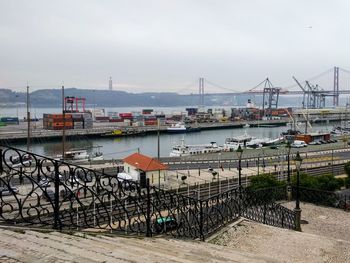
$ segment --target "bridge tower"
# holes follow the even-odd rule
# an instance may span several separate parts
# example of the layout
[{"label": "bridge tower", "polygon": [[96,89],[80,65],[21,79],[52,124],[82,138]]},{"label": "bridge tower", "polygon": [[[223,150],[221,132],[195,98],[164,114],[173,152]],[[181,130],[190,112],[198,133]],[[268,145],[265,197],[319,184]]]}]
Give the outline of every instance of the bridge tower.
[{"label": "bridge tower", "polygon": [[339,107],[339,67],[334,67],[334,89],[333,106],[337,107],[338,105]]},{"label": "bridge tower", "polygon": [[199,108],[201,108],[205,106],[204,101],[204,79],[205,78],[201,77],[199,79]]},{"label": "bridge tower", "polygon": [[110,91],[113,90],[113,86],[112,77],[110,77],[109,82],[109,89]]}]

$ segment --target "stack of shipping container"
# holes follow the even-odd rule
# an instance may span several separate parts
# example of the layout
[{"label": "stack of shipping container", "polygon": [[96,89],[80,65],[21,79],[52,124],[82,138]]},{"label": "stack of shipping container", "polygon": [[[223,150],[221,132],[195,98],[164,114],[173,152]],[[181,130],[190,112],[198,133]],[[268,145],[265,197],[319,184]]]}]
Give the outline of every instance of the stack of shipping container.
[{"label": "stack of shipping container", "polygon": [[44,129],[53,130],[62,130],[64,126],[66,130],[67,129],[88,129],[93,127],[93,122],[91,113],[65,113],[65,119],[63,118],[63,114],[44,114],[43,117],[43,127]]},{"label": "stack of shipping container", "polygon": [[65,129],[73,129],[73,123],[72,114],[65,114],[65,118],[63,118],[63,114],[44,114],[43,117],[43,127],[44,129],[53,130],[62,130],[65,126]]}]

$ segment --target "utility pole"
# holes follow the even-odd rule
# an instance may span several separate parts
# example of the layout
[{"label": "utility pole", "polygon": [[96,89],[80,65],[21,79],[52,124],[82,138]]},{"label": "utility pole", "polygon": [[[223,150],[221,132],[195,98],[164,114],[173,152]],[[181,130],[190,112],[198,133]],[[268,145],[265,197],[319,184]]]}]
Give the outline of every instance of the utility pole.
[{"label": "utility pole", "polygon": [[[159,162],[160,160],[160,121],[158,116],[157,118],[157,158]],[[158,186],[160,189],[160,179],[161,181],[160,176],[161,178],[160,174],[160,170],[158,170]]]},{"label": "utility pole", "polygon": [[27,84],[27,103],[26,101],[27,107],[27,151],[31,150],[30,149],[30,145],[31,141],[30,136],[31,136],[30,131],[30,104],[29,91],[29,87]]},{"label": "utility pole", "polygon": [[64,161],[65,157],[65,124],[66,126],[65,119],[65,102],[64,87],[62,84],[62,108],[63,122],[62,139],[62,161]]}]

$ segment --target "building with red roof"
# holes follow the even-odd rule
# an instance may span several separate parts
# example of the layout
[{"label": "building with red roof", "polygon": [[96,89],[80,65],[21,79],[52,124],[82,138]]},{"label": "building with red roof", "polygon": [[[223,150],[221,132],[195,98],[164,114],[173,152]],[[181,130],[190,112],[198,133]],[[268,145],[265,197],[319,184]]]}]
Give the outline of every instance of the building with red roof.
[{"label": "building with red roof", "polygon": [[142,180],[140,176],[145,176],[145,178],[149,178],[151,184],[159,185],[164,183],[166,178],[168,167],[156,159],[139,153],[135,153],[128,156],[123,159],[124,171],[133,177],[133,179],[138,181]]}]

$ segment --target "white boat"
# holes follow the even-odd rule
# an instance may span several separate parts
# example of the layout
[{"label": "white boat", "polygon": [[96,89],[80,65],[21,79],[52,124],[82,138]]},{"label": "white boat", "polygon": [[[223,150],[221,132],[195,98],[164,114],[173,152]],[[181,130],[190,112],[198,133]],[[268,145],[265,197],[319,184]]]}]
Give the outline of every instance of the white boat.
[{"label": "white boat", "polygon": [[[65,153],[65,161],[68,162],[86,162],[91,161],[104,160],[103,153],[99,150],[95,152],[89,153],[88,153],[87,149],[79,149],[75,150],[67,151]],[[62,155],[61,155],[57,157],[60,158],[58,159],[62,160]]]},{"label": "white boat", "polygon": [[181,123],[175,123],[177,124],[173,124],[169,127],[167,127],[167,132],[174,133],[182,133],[187,131],[187,129],[185,125]]},{"label": "white boat", "polygon": [[243,148],[245,148],[246,147],[248,142],[249,142],[254,138],[246,133],[242,134],[244,135],[234,137],[226,138],[224,145],[224,151],[234,151],[238,149],[239,145]]},{"label": "white boat", "polygon": [[349,135],[350,133],[350,128],[349,128],[338,126],[339,127],[334,127],[331,132],[332,134],[339,135]]},{"label": "white boat", "polygon": [[218,146],[216,142],[211,142],[210,144],[192,145],[185,145],[184,139],[181,140],[181,145],[177,145],[173,147],[171,152],[170,153],[170,157],[177,157],[194,155],[198,155],[202,154],[211,153],[221,152],[223,149],[222,147]]},{"label": "white boat", "polygon": [[271,139],[268,138],[254,138],[250,140],[251,141],[246,142],[246,146],[247,148],[251,148],[255,149],[260,148],[264,145],[262,144],[265,143]]},{"label": "white boat", "polygon": [[247,123],[242,127],[245,128],[249,128],[251,126]]}]

